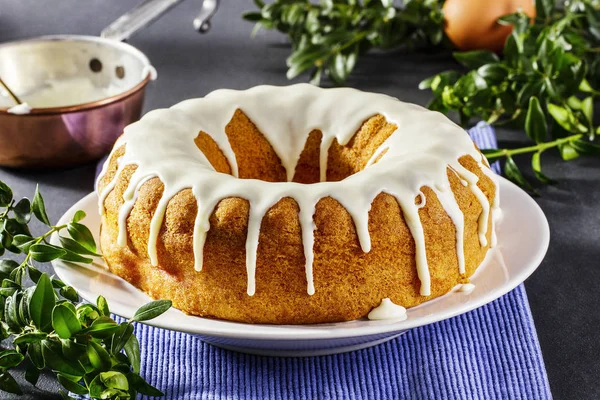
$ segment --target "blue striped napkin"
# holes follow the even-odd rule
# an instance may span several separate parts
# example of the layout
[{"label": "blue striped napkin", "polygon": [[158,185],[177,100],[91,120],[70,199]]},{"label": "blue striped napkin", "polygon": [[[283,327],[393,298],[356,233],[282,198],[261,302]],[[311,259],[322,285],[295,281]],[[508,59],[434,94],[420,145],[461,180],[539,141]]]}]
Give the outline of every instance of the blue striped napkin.
[{"label": "blue striped napkin", "polygon": [[[291,398],[348,399],[550,399],[551,395],[542,356],[524,287],[520,285],[513,291],[486,306],[448,320],[414,329],[391,341],[371,348],[344,354],[307,358],[275,358],[241,354],[213,347],[190,335],[151,327],[139,324],[134,330],[141,344],[142,374],[150,383],[164,391],[167,399],[278,399]],[[489,125],[481,123],[468,132],[480,148],[494,148],[497,144],[494,130]],[[499,173],[499,166],[495,163],[494,167]]]}]

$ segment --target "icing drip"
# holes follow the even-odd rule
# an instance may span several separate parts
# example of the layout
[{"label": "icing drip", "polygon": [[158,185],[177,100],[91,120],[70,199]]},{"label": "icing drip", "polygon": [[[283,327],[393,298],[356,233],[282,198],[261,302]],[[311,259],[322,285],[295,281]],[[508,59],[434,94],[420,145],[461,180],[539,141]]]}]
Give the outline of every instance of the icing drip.
[{"label": "icing drip", "polygon": [[246,264],[248,280],[247,287],[247,294],[250,296],[254,295],[256,286],[255,278],[257,255],[257,251],[259,240],[260,227],[263,214],[251,208],[248,223],[248,234],[246,244]]},{"label": "icing drip", "polygon": [[449,215],[455,226],[456,234],[456,251],[459,269],[459,273],[464,275],[465,271],[464,244],[464,216],[457,203],[452,191],[448,189],[448,190],[441,192],[436,192],[438,199],[447,213]]},{"label": "icing drip", "polygon": [[314,208],[306,207],[300,207],[300,222],[302,229],[302,235],[305,259],[305,267],[307,283],[307,293],[312,296],[315,292],[313,274],[313,268],[314,254],[313,250],[314,242],[314,233],[315,225],[313,220]]},{"label": "icing drip", "polygon": [[368,320],[402,320],[406,319],[407,314],[405,308],[394,303],[388,298],[383,298],[379,306],[373,309],[368,315]]},{"label": "icing drip", "polygon": [[[490,248],[496,247],[497,243],[497,236],[495,228],[497,223],[501,220],[502,216],[502,212],[499,205],[500,200],[500,196],[498,188],[499,186],[497,175],[490,169],[483,168],[482,170],[486,176],[487,176],[494,182],[495,186],[495,195],[491,207],[492,218],[491,221],[491,237]],[[487,159],[484,158],[488,166]]]},{"label": "icing drip", "polygon": [[[367,93],[348,88],[326,89],[303,84],[286,87],[259,86],[246,91],[218,90],[203,98],[184,101],[169,109],[152,111],[138,122],[128,126],[115,148],[126,145],[115,176],[99,194],[100,214],[104,213],[104,201],[115,186],[119,175],[127,165],[138,166],[124,194],[124,203],[119,211],[119,245],[125,245],[127,236],[126,220],[135,202],[139,187],[150,178],[158,177],[164,185],[164,191],[151,221],[148,243],[148,254],[153,266],[158,264],[156,245],[168,203],[180,190],[191,189],[198,206],[193,235],[194,262],[196,271],[202,271],[204,245],[210,226],[209,218],[220,200],[230,197],[240,197],[249,200],[250,208],[246,246],[247,293],[252,296],[256,290],[255,275],[261,223],[266,212],[283,197],[294,198],[298,205],[306,265],[307,294],[314,294],[313,270],[314,220],[315,206],[321,198],[329,196],[341,203],[353,219],[362,251],[370,252],[371,240],[368,227],[371,204],[378,194],[384,192],[396,197],[415,243],[417,273],[421,282],[420,293],[426,297],[431,293],[424,232],[418,213],[426,200],[420,189],[424,186],[432,188],[456,227],[456,248],[459,270],[464,274],[464,218],[450,188],[447,169],[451,169],[476,196],[483,209],[478,221],[478,233],[481,245],[485,247],[489,213],[498,214],[497,196],[492,207],[477,185],[478,177],[458,163],[460,156],[471,155],[487,174],[487,168],[466,132],[442,115],[381,94]],[[251,179],[239,179],[236,157],[225,133],[225,128],[238,108],[242,110],[269,142],[285,168],[288,182],[268,182]],[[367,170],[356,173],[341,181],[326,182],[328,149],[335,139],[341,145],[346,145],[365,120],[379,113],[398,128],[375,152],[369,161]],[[310,132],[316,129],[322,132],[320,152],[320,182],[308,185],[291,182],[300,156]],[[193,142],[200,131],[211,135],[229,163],[233,175],[219,174]],[[99,179],[108,171],[106,163]],[[421,200],[415,205],[417,195]]]}]

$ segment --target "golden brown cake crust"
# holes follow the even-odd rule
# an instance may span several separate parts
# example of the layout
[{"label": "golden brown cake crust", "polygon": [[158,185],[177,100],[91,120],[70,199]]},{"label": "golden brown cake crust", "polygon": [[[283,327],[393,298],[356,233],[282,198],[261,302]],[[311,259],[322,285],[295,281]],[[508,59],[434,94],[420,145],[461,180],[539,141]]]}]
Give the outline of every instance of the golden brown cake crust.
[{"label": "golden brown cake crust", "polygon": [[[470,189],[462,185],[456,175],[448,169],[448,177],[457,202],[465,217],[464,238],[466,274],[459,274],[456,246],[456,231],[453,223],[430,188],[422,187],[427,204],[418,211],[424,229],[427,257],[431,279],[431,296],[420,296],[415,258],[415,245],[396,198],[383,192],[374,199],[369,215],[369,230],[373,246],[368,254],[361,250],[352,218],[339,202],[328,197],[317,202],[315,214],[314,275],[315,295],[308,296],[306,289],[305,261],[296,200],[284,197],[268,211],[262,221],[258,251],[255,296],[248,296],[245,251],[249,209],[248,201],[240,198],[227,198],[218,203],[210,219],[210,229],[205,243],[203,269],[199,272],[194,270],[193,227],[197,209],[196,200],[189,189],[181,191],[169,201],[157,245],[159,267],[153,267],[148,259],[147,246],[150,221],[163,191],[163,183],[156,177],[143,184],[127,222],[128,242],[126,248],[117,245],[119,207],[135,166],[127,166],[121,173],[114,188],[106,198],[100,240],[102,252],[110,270],[155,298],[171,299],[175,307],[193,315],[253,323],[298,324],[344,321],[364,317],[386,297],[407,308],[445,294],[457,284],[467,281],[486,255],[488,247],[479,245],[478,220],[483,208]],[[285,180],[285,172],[275,152],[250,120],[239,109],[225,130],[236,154],[240,177],[277,181]],[[362,170],[378,146],[396,129],[380,115],[368,119],[345,147],[334,142],[329,151],[327,180],[340,180]],[[309,135],[294,176],[295,182],[312,183],[319,180],[318,150],[321,138],[319,130]],[[230,173],[229,165],[218,147],[206,133],[200,132],[195,142],[218,172]],[[478,185],[491,204],[495,194],[495,185],[470,155],[459,160],[462,165],[479,177]],[[106,173],[97,183],[100,191],[116,176],[118,159],[125,150],[123,146],[113,153]],[[491,242],[491,229],[486,238]]]}]

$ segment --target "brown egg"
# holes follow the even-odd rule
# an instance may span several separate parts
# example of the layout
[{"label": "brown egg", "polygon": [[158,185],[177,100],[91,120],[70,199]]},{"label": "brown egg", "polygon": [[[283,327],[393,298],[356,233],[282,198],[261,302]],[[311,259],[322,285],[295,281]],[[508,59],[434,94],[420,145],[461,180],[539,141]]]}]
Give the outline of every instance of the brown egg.
[{"label": "brown egg", "polygon": [[535,7],[534,0],[447,0],[443,7],[445,22],[445,32],[454,45],[460,50],[466,50],[487,49],[499,53],[503,50],[506,37],[512,32],[512,26],[498,25],[497,18],[521,10],[531,17],[535,18]]}]

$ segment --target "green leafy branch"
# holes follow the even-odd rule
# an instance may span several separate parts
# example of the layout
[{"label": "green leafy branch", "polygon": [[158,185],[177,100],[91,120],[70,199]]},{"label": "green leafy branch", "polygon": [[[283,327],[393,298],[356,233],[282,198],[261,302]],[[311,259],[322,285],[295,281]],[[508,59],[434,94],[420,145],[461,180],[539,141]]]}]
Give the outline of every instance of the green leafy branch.
[{"label": "green leafy branch", "polygon": [[[11,259],[0,260],[0,330],[0,340],[11,338],[14,348],[0,350],[0,390],[16,394],[22,394],[21,388],[9,371],[22,365],[26,368],[25,379],[33,385],[37,383],[41,370],[49,368],[56,376],[58,381],[66,391],[61,393],[66,400],[70,398],[67,392],[83,395],[87,394],[93,399],[134,399],[138,393],[153,396],[163,396],[162,392],[148,384],[140,375],[140,348],[133,331],[133,323],[153,319],[169,309],[172,303],[167,300],[154,301],[140,308],[130,320],[118,324],[111,316],[107,301],[100,295],[95,304],[79,302],[79,296],[73,287],[38,270],[33,262],[47,262],[55,259],[90,264],[98,254],[93,236],[88,228],[79,222],[85,217],[84,211],[78,211],[67,225],[54,226],[50,223],[41,194],[37,188],[32,201],[26,198],[16,201],[10,188],[0,180],[0,257],[6,252],[25,255],[20,263]],[[28,225],[33,216],[49,227],[41,236],[33,236]],[[61,246],[52,245],[48,240],[55,233],[59,235]],[[34,286],[25,287],[24,282],[28,276]],[[62,234],[66,230],[69,236]]]},{"label": "green leafy branch", "polygon": [[564,9],[556,8],[554,0],[538,0],[536,4],[537,16],[533,25],[525,14],[517,13],[500,18],[499,23],[514,25],[513,33],[506,39],[503,58],[487,51],[454,52],[455,59],[467,68],[468,72],[445,71],[421,82],[420,89],[431,89],[434,96],[428,108],[445,113],[452,111],[457,112],[463,125],[467,125],[473,117],[498,125],[506,124],[523,130],[534,144],[521,148],[492,150],[484,152],[490,160],[506,158],[505,171],[506,177],[533,191],[512,157],[519,154],[531,154],[531,166],[538,180],[544,183],[555,183],[542,172],[541,156],[546,150],[557,149],[564,160],[571,160],[583,154],[600,154],[600,147],[595,140],[600,128],[594,120],[594,103],[600,92],[600,0],[578,0],[565,2]]},{"label": "green leafy branch", "polygon": [[310,70],[311,82],[318,85],[324,74],[337,84],[344,83],[353,70],[360,55],[374,48],[386,50],[402,46],[413,47],[428,44],[438,45],[444,39],[443,28],[442,2],[438,0],[406,0],[402,8],[393,7],[393,0],[324,0],[317,4],[312,3],[308,0],[277,0],[266,5],[262,0],[254,0],[260,11],[245,12],[243,18],[256,24],[255,32],[258,28],[275,29],[287,35],[292,43],[293,51],[287,62],[288,69],[287,76],[289,80]]}]

